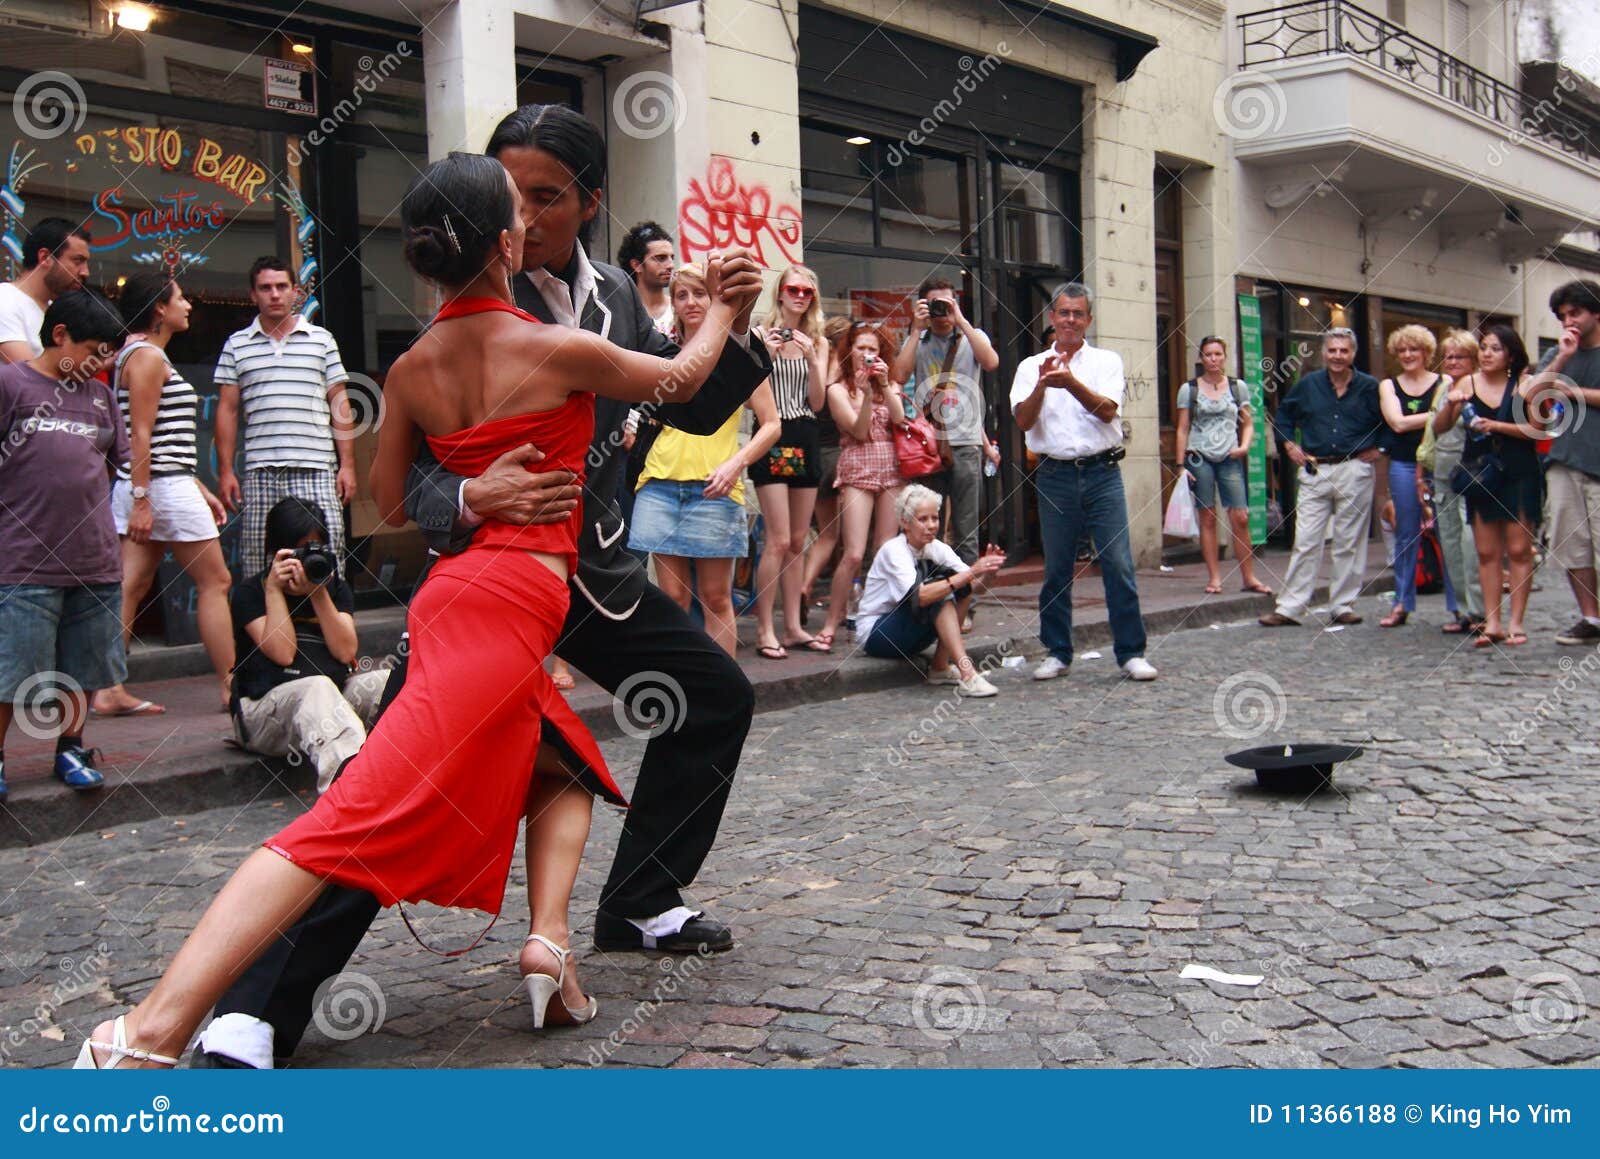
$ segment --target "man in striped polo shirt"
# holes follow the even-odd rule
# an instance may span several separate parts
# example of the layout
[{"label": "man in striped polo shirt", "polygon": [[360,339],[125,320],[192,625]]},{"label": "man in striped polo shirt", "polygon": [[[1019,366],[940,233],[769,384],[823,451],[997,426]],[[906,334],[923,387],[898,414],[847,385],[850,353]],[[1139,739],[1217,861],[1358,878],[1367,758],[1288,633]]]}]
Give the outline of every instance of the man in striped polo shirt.
[{"label": "man in striped polo shirt", "polygon": [[[256,259],[250,270],[251,297],[259,316],[247,327],[228,337],[213,376],[219,395],[214,434],[220,496],[231,511],[242,508],[241,557],[245,575],[253,576],[265,569],[264,542],[266,512],[282,498],[293,496],[315,503],[327,514],[334,554],[343,575],[345,542],[343,506],[355,496],[357,487],[350,413],[346,396],[346,374],[333,335],[296,313],[299,289],[295,275],[282,260],[269,256]],[[243,410],[245,467],[243,486],[233,470],[241,405]]]}]

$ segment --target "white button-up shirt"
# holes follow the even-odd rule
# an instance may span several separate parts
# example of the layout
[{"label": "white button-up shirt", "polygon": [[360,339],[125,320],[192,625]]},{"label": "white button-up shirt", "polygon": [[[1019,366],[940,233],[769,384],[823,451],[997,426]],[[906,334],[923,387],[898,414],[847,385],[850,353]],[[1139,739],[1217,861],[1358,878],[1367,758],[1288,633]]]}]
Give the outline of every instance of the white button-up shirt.
[{"label": "white button-up shirt", "polygon": [[577,269],[570,292],[567,283],[543,267],[527,270],[526,274],[548,306],[556,323],[573,328],[579,327],[585,306],[590,296],[595,294],[599,275],[588,258],[582,243],[575,246]]},{"label": "white button-up shirt", "polygon": [[[1025,434],[1027,448],[1036,454],[1058,459],[1076,459],[1101,453],[1122,445],[1123,433],[1120,414],[1125,392],[1123,364],[1119,354],[1083,343],[1067,364],[1074,375],[1089,389],[1116,402],[1119,414],[1106,423],[1093,416],[1067,389],[1047,389],[1037,423]],[[1016,371],[1010,396],[1013,411],[1035,391],[1044,361],[1057,351],[1053,347],[1023,361]]]}]

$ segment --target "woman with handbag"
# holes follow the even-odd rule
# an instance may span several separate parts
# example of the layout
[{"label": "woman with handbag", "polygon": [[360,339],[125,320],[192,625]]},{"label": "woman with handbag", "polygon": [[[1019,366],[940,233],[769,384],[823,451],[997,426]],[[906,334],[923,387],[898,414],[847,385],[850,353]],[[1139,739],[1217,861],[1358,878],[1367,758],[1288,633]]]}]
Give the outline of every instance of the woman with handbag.
[{"label": "woman with handbag", "polygon": [[1430,404],[1443,377],[1427,370],[1438,346],[1432,333],[1421,325],[1411,324],[1397,328],[1387,339],[1387,351],[1401,363],[1401,374],[1380,382],[1380,407],[1389,431],[1383,445],[1389,459],[1389,484],[1393,514],[1394,538],[1392,560],[1396,597],[1390,614],[1378,622],[1382,628],[1402,627],[1416,607],[1416,569],[1424,515],[1417,483],[1417,458],[1425,427],[1431,423]]},{"label": "woman with handbag", "polygon": [[[1534,444],[1543,434],[1537,418],[1526,410],[1529,381],[1523,378],[1530,362],[1523,342],[1511,327],[1498,322],[1485,328],[1480,343],[1479,370],[1452,388],[1434,423],[1440,435],[1462,421],[1467,444],[1450,480],[1453,489],[1464,496],[1472,523],[1485,605],[1485,623],[1475,647],[1487,647],[1496,642],[1519,646],[1528,642],[1522,626],[1531,590],[1535,533],[1542,516],[1543,478]],[[1511,589],[1509,631],[1501,630],[1502,556],[1509,557]]]},{"label": "woman with handbag", "polygon": [[1200,354],[1205,370],[1198,378],[1180,387],[1177,400],[1176,458],[1184,465],[1194,497],[1202,555],[1209,573],[1205,594],[1222,593],[1216,508],[1219,500],[1227,511],[1234,553],[1238,559],[1244,592],[1273,596],[1273,590],[1256,578],[1250,532],[1245,463],[1253,437],[1253,421],[1246,384],[1225,374],[1227,346],[1221,337],[1209,336],[1201,341]]},{"label": "woman with handbag", "polygon": [[[791,645],[825,653],[830,648],[816,637],[804,634],[801,619],[805,549],[820,477],[820,451],[817,413],[824,405],[828,357],[817,277],[808,267],[791,264],[779,277],[774,303],[763,325],[754,331],[772,354],[773,374],[769,380],[782,424],[778,441],[750,465],[749,474],[758,494],[766,536],[757,575],[758,654],[769,660],[786,660]],[[781,592],[786,633],[781,642],[775,628],[774,603]]]},{"label": "woman with handbag", "polygon": [[1447,399],[1452,384],[1463,380],[1476,371],[1479,353],[1478,339],[1467,330],[1449,330],[1439,341],[1441,370],[1444,380],[1436,391],[1419,453],[1417,486],[1420,504],[1427,505],[1431,499],[1443,562],[1446,609],[1451,619],[1440,628],[1444,634],[1475,634],[1482,625],[1483,615],[1476,549],[1462,496],[1451,487],[1450,480],[1465,448],[1465,431],[1459,422],[1442,434],[1436,430],[1437,415]]},{"label": "woman with handbag", "polygon": [[954,685],[958,697],[991,698],[999,691],[975,666],[963,646],[960,623],[974,590],[1004,564],[1004,552],[993,544],[970,566],[937,537],[941,499],[933,490],[914,482],[900,491],[895,507],[902,533],[882,545],[869,572],[857,617],[856,638],[870,657],[910,661],[935,641],[938,645],[926,674],[929,685]]},{"label": "woman with handbag", "polygon": [[866,554],[869,531],[875,551],[896,532],[895,498],[903,484],[893,430],[907,421],[900,389],[890,381],[889,367],[882,357],[883,343],[877,326],[865,321],[852,327],[840,381],[828,388],[827,405],[840,431],[841,451],[837,468],[837,485],[840,493],[841,559],[833,574],[827,620],[817,640],[829,646],[848,611],[849,594]]}]

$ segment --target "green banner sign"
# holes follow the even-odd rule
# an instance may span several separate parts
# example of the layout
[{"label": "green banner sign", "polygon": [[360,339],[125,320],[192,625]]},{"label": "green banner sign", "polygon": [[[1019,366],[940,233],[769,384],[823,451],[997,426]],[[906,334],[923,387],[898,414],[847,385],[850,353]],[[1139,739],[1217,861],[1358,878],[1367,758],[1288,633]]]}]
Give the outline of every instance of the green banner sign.
[{"label": "green banner sign", "polygon": [[1249,526],[1252,543],[1259,546],[1265,543],[1267,538],[1266,503],[1267,499],[1267,420],[1263,375],[1263,355],[1260,299],[1253,295],[1239,294],[1237,299],[1241,330],[1240,353],[1243,377],[1249,388],[1251,411],[1254,422],[1254,433],[1247,461],[1247,476],[1249,496]]}]

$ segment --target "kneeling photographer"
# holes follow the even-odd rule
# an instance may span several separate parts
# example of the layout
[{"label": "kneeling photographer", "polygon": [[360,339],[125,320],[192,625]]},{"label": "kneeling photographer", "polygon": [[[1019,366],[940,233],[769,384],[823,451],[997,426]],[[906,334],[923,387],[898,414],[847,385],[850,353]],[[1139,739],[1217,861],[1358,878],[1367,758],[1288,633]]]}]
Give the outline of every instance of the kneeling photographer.
[{"label": "kneeling photographer", "polygon": [[230,599],[238,659],[233,675],[231,710],[239,743],[252,752],[281,757],[297,751],[305,754],[317,768],[319,793],[327,789],[343,762],[358,751],[376,714],[388,677],[387,669],[351,674],[358,647],[352,590],[335,569],[326,517],[319,505],[291,496],[273,505],[265,519],[266,570],[235,585]]}]

